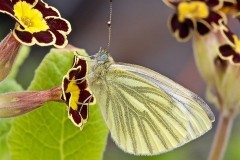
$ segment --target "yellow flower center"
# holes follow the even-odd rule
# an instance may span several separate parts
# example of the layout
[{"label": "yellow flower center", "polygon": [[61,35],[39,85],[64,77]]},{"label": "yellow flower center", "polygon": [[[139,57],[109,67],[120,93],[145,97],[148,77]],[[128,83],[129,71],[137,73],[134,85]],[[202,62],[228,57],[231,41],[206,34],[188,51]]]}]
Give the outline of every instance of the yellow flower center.
[{"label": "yellow flower center", "polygon": [[178,19],[180,22],[184,22],[186,18],[193,19],[205,18],[208,17],[209,13],[209,9],[206,3],[199,1],[194,1],[190,2],[181,2],[178,6]]},{"label": "yellow flower center", "polygon": [[234,44],[235,44],[234,48],[235,52],[240,54],[240,41],[236,35],[233,35]]},{"label": "yellow flower center", "polygon": [[[78,100],[80,92],[80,91],[75,81],[72,81],[68,84],[68,86],[66,92],[71,94],[70,102],[70,106],[71,106],[73,110],[77,110],[78,108],[77,103],[78,105]],[[76,78],[72,79],[74,80]]]},{"label": "yellow flower center", "polygon": [[45,31],[49,28],[46,22],[43,17],[42,13],[38,10],[33,8],[34,6],[24,1],[18,1],[14,6],[14,12],[16,17],[20,22],[21,24],[24,28],[24,30],[29,32],[32,33],[43,31]]}]

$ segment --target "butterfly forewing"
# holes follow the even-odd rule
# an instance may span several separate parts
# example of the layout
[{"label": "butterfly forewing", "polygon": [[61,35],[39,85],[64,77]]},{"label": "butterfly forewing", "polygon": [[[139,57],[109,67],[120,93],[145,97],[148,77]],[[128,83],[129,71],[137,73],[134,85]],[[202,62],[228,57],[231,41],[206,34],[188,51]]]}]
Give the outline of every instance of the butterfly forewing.
[{"label": "butterfly forewing", "polygon": [[164,77],[148,69],[136,66],[124,64],[112,64],[101,78],[96,79],[90,86],[101,109],[104,118],[114,140],[118,146],[127,152],[139,155],[150,155],[162,153],[168,151],[184,144],[200,136],[211,128],[214,117],[206,104],[198,97],[196,95]]}]

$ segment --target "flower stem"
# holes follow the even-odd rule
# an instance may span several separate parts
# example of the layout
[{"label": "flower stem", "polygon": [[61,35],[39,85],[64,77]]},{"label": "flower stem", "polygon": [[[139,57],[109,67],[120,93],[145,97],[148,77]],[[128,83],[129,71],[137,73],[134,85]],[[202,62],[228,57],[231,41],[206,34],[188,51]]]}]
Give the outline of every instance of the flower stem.
[{"label": "flower stem", "polygon": [[226,114],[223,112],[221,112],[220,115],[218,123],[217,129],[214,140],[208,160],[219,160],[223,159],[224,155],[231,131],[234,118],[235,117],[231,114]]}]

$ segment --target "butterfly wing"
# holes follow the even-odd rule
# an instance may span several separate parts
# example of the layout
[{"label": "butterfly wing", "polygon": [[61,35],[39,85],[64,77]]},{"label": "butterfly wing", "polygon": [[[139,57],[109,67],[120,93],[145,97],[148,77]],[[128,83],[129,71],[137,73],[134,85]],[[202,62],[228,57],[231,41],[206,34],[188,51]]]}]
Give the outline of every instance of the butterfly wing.
[{"label": "butterfly wing", "polygon": [[214,121],[214,116],[213,114],[205,102],[199,97],[193,93],[165,77],[149,69],[135,65],[121,64],[112,64],[104,76],[93,83],[92,86],[93,92],[100,107],[104,118],[109,129],[112,137],[116,144],[126,152],[138,155],[153,155],[169,151],[182,145],[198,137],[208,131],[212,126],[212,121]]}]

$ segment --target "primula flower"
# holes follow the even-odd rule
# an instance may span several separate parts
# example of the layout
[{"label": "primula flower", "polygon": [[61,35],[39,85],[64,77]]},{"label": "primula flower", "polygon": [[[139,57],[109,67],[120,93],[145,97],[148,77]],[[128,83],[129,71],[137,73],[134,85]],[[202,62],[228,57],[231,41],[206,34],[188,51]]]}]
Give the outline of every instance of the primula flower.
[{"label": "primula flower", "polygon": [[64,77],[63,79],[62,86],[62,100],[64,100],[68,106],[68,115],[74,124],[82,129],[85,122],[86,123],[88,119],[88,111],[89,111],[88,107],[91,103],[91,105],[95,103],[95,99],[91,92],[88,88],[87,79],[86,81],[87,65],[86,60],[81,59],[76,56],[72,67]]},{"label": "primula flower", "polygon": [[171,16],[169,20],[169,24],[168,24],[171,31],[178,41],[186,41],[190,39],[192,31],[196,30],[198,34],[203,35],[205,35],[219,25],[219,20],[223,19],[225,23],[226,22],[226,18],[224,14],[218,10],[222,7],[224,1],[218,0],[196,0],[188,1],[186,0],[182,1],[178,1],[164,0],[165,3],[170,7],[176,10],[176,13]]},{"label": "primula flower", "polygon": [[233,65],[227,61],[222,59],[219,55],[219,46],[227,43],[226,39],[220,31],[216,31],[218,32],[213,32],[204,37],[198,35],[194,35],[193,44],[196,62],[199,70],[203,78],[207,84],[207,96],[208,100],[212,103],[218,108],[220,112],[224,113],[226,115],[236,115],[239,113],[240,105],[240,91],[239,89],[240,85],[239,80],[240,82],[239,70],[240,72],[240,66]]},{"label": "primula flower", "polygon": [[229,60],[234,64],[240,64],[240,41],[238,37],[238,36],[231,32],[229,28],[227,27],[226,27],[221,30],[224,37],[225,37],[226,41],[227,42],[219,47],[220,55],[222,59]]},{"label": "primula flower", "polygon": [[13,30],[14,37],[22,43],[28,45],[32,45],[37,44],[41,46],[53,45],[59,48],[65,47],[68,42],[67,39],[67,35],[71,32],[71,27],[70,23],[66,20],[62,18],[58,10],[53,7],[49,6],[41,0],[0,0],[0,12],[5,13],[9,15],[14,18],[17,22],[15,27]]}]

